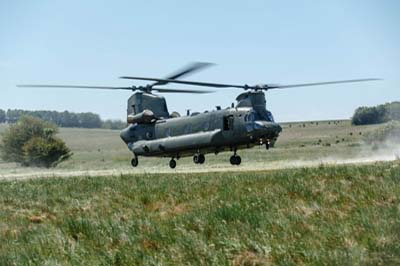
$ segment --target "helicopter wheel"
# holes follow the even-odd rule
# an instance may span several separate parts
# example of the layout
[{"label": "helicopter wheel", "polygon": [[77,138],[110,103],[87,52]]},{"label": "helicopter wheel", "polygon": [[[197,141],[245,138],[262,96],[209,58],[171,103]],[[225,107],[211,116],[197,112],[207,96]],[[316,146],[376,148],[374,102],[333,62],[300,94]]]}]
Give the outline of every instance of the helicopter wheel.
[{"label": "helicopter wheel", "polygon": [[133,159],[132,157],[131,163],[132,167],[137,167],[138,165],[138,159],[136,155]]},{"label": "helicopter wheel", "polygon": [[205,161],[205,156],[202,154],[197,154],[193,156],[193,162],[196,164],[203,164]]},{"label": "helicopter wheel", "polygon": [[193,156],[193,162],[196,164],[200,163],[199,162],[199,157],[197,154]]},{"label": "helicopter wheel", "polygon": [[176,167],[176,161],[173,159],[171,159],[169,163],[170,168],[173,169]]},{"label": "helicopter wheel", "polygon": [[233,165],[240,165],[241,163],[241,157],[237,155],[232,155],[230,158],[230,163]]},{"label": "helicopter wheel", "polygon": [[270,142],[268,140],[265,145],[267,150],[269,150],[270,146]]},{"label": "helicopter wheel", "polygon": [[205,156],[203,154],[199,154],[198,157],[198,162],[199,164],[203,164],[205,161]]}]

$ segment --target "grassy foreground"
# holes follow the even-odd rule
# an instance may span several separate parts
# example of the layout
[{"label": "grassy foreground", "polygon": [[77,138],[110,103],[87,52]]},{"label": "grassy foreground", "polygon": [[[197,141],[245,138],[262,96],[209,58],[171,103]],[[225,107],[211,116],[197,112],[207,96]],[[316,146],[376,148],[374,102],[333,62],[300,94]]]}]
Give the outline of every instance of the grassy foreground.
[{"label": "grassy foreground", "polygon": [[163,174],[99,177],[55,178],[0,182],[0,265],[231,265],[400,265],[400,161],[388,163],[356,166],[337,166],[243,173]]}]

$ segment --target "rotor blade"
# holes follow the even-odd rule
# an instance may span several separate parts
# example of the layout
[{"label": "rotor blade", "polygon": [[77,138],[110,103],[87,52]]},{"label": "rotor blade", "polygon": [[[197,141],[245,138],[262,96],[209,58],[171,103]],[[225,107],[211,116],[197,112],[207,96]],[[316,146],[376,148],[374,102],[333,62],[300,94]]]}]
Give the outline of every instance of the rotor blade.
[{"label": "rotor blade", "polygon": [[[193,73],[207,67],[214,65],[213,63],[201,62],[193,62],[186,66],[167,76],[165,79],[170,80],[174,80],[181,77],[188,75],[188,74]],[[150,85],[151,87],[159,85],[165,85],[169,82],[165,81],[158,81]]]},{"label": "rotor blade", "polygon": [[190,73],[192,73],[200,70],[201,69],[214,65],[213,63],[203,62],[193,62],[179,70],[178,70],[172,74],[169,75],[165,78],[168,79],[176,79],[180,77],[182,77]]},{"label": "rotor blade", "polygon": [[279,89],[297,87],[316,86],[323,85],[327,85],[345,83],[365,82],[368,81],[377,81],[382,79],[372,78],[368,78],[366,79],[356,79],[350,80],[330,81],[326,82],[308,83],[301,84],[281,85],[267,85],[267,89]]},{"label": "rotor blade", "polygon": [[141,77],[123,76],[119,78],[125,79],[144,80],[151,81],[164,82],[166,82],[162,84],[171,83],[185,84],[189,85],[202,86],[220,88],[246,88],[246,86],[244,85],[234,85],[230,84],[214,83],[206,82],[186,81],[182,80],[166,79],[155,78]]},{"label": "rotor blade", "polygon": [[152,88],[152,90],[157,91],[163,93],[190,93],[199,94],[212,93],[216,91],[204,90],[195,90],[177,89],[159,88]]},{"label": "rotor blade", "polygon": [[140,77],[124,76],[119,78],[128,79],[140,80],[159,81],[163,81],[173,83],[201,86],[220,88],[232,88],[255,89],[279,89],[297,87],[299,87],[325,85],[335,84],[360,82],[373,81],[382,80],[374,78],[363,79],[343,80],[337,81],[333,81],[313,83],[296,84],[286,85],[267,85],[269,84],[264,85],[264,88],[257,85],[256,86],[240,85],[229,84],[217,83],[204,82],[190,81],[177,80],[165,79],[156,78]]},{"label": "rotor blade", "polygon": [[17,87],[23,87],[42,88],[74,88],[93,89],[110,89],[119,90],[117,89],[126,90],[135,90],[135,88],[133,87],[119,87],[101,86],[90,86],[72,85],[47,85],[29,84],[25,84],[21,85],[17,85]]}]

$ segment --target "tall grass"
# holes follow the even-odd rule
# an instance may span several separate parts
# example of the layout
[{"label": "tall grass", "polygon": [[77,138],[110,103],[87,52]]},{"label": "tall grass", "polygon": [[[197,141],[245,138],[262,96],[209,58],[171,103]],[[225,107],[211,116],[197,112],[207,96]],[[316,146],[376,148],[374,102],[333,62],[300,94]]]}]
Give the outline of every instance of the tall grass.
[{"label": "tall grass", "polygon": [[0,182],[0,265],[231,265],[398,265],[400,261],[400,162],[367,165],[305,168],[287,170],[241,173],[169,174],[135,175],[131,176],[56,178]]}]

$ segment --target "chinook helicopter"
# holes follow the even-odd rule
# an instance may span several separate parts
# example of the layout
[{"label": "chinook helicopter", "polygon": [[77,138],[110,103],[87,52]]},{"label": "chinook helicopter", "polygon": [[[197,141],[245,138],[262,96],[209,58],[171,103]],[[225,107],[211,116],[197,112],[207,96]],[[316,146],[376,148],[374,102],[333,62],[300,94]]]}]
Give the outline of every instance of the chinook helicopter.
[{"label": "chinook helicopter", "polygon": [[[278,89],[346,83],[379,80],[371,78],[286,85],[269,84],[249,85],[240,85],[182,80],[178,79],[214,64],[197,62],[189,65],[165,78],[156,78],[129,76],[119,77],[123,79],[153,81],[145,86],[118,87],[98,86],[63,85],[16,85],[20,87],[77,88],[96,89],[130,90],[135,93],[128,99],[127,116],[127,127],[121,131],[120,136],[133,154],[131,165],[136,168],[139,163],[138,156],[154,156],[171,158],[169,162],[170,168],[175,168],[178,160],[182,157],[193,156],[193,161],[196,165],[205,163],[205,154],[212,153],[217,154],[224,151],[234,152],[229,161],[233,165],[241,165],[241,157],[236,153],[240,149],[250,148],[256,145],[265,145],[266,150],[273,146],[282,130],[281,126],[275,122],[272,113],[266,109],[265,92],[272,89]],[[170,83],[216,88],[233,88],[245,90],[236,97],[237,104],[224,109],[218,106],[212,111],[189,113],[185,116],[181,116],[176,112],[169,114],[165,98],[159,95],[154,94],[153,90],[160,93],[211,93],[215,91],[207,90],[170,89],[159,87]]]}]

